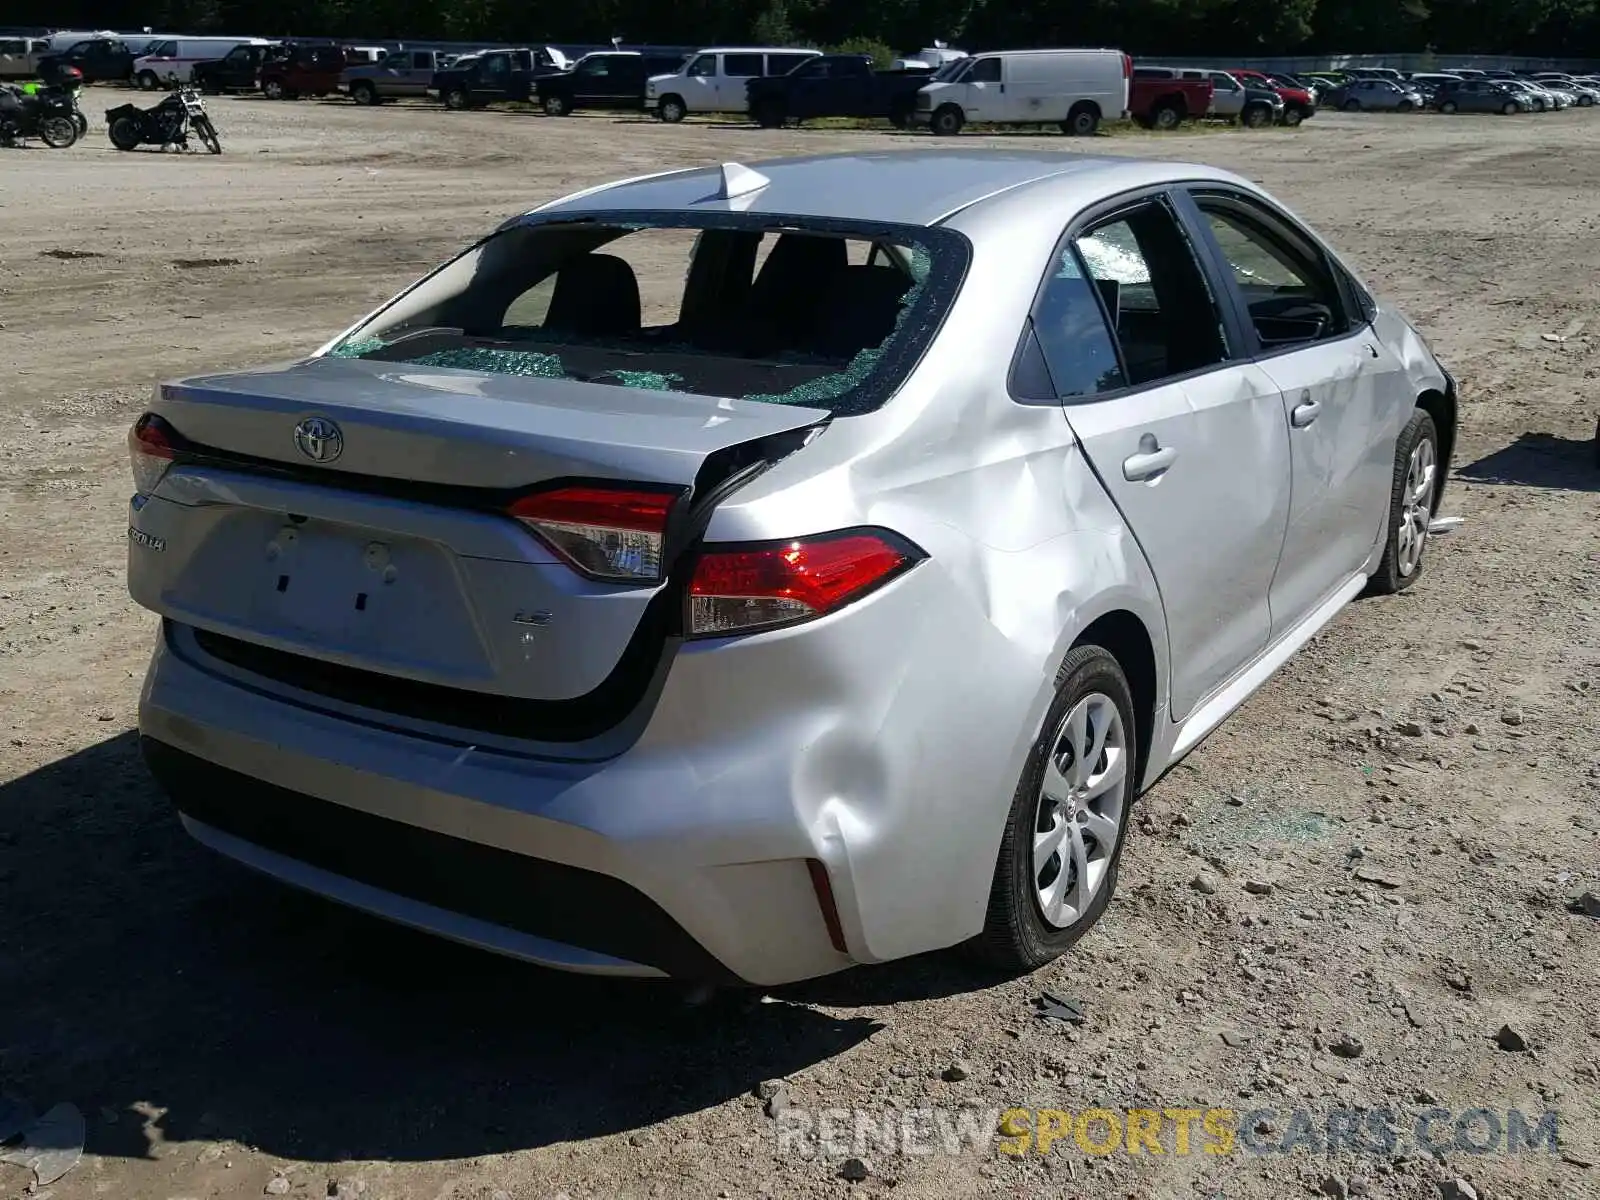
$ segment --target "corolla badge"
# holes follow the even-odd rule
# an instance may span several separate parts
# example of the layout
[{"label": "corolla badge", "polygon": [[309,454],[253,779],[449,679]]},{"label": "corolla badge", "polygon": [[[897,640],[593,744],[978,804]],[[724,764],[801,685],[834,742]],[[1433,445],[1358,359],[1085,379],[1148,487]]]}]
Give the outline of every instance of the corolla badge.
[{"label": "corolla badge", "polygon": [[328,463],[338,459],[344,446],[342,432],[337,424],[327,418],[311,417],[302,420],[294,427],[293,436],[296,447],[308,458],[319,463]]}]

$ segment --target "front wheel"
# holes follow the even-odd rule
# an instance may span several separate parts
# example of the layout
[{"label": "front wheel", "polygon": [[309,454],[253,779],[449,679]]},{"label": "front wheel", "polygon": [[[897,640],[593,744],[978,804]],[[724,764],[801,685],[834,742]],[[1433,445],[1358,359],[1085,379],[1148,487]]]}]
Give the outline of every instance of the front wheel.
[{"label": "front wheel", "polygon": [[1393,471],[1387,535],[1383,557],[1369,581],[1368,591],[1379,594],[1394,594],[1410,586],[1420,576],[1435,503],[1441,481],[1437,431],[1431,416],[1420,408],[1415,410],[1398,439]]},{"label": "front wheel", "polygon": [[466,91],[459,89],[450,89],[443,94],[443,103],[447,109],[458,111],[465,110],[469,105],[469,97]]},{"label": "front wheel", "polygon": [[1267,106],[1258,104],[1246,109],[1242,116],[1243,124],[1247,127],[1253,129],[1263,128],[1271,122],[1271,111]]},{"label": "front wheel", "polygon": [[67,116],[51,116],[43,119],[39,125],[39,136],[49,148],[68,148],[78,140],[78,128],[74,120]]},{"label": "front wheel", "polygon": [[[1449,115],[1455,114],[1458,110],[1458,106],[1456,102],[1448,100],[1440,103],[1439,108],[1440,114]],[[1515,111],[1515,104],[1509,106],[1509,111]]]},{"label": "front wheel", "polygon": [[547,116],[556,117],[563,117],[569,115],[571,111],[571,102],[561,95],[552,95],[544,99],[542,103],[543,111]]},{"label": "front wheel", "polygon": [[756,121],[760,127],[769,129],[782,127],[785,122],[785,114],[781,104],[774,101],[765,101],[760,104],[756,111]]},{"label": "front wheel", "polygon": [[203,143],[211,154],[221,154],[222,148],[219,138],[208,116],[202,116],[194,122],[195,130]]},{"label": "front wheel", "polygon": [[1344,112],[1358,112],[1362,109],[1359,101],[1352,99],[1345,102],[1342,107]]},{"label": "front wheel", "polygon": [[961,109],[953,105],[946,105],[935,112],[930,121],[930,128],[934,134],[942,136],[953,136],[960,133],[965,123],[964,114]]},{"label": "front wheel", "polygon": [[1283,119],[1283,124],[1287,127],[1296,127],[1303,121],[1303,114],[1300,109],[1291,107],[1292,108],[1286,108]]},{"label": "front wheel", "polygon": [[144,70],[137,75],[135,81],[137,87],[141,90],[151,91],[159,89],[160,84],[159,76],[153,71]]},{"label": "front wheel", "polygon": [[1515,115],[1519,110],[1517,104],[1508,100],[1501,108],[1502,115]]},{"label": "front wheel", "polygon": [[376,105],[378,98],[374,86],[367,82],[357,82],[351,86],[350,93],[352,99],[356,104],[366,106]]},{"label": "front wheel", "polygon": [[1401,100],[1397,106],[1397,111],[1404,113],[1412,111],[1415,106],[1410,100]]},{"label": "front wheel", "polygon": [[1010,973],[1030,972],[1064,953],[1095,924],[1111,899],[1137,785],[1137,730],[1131,688],[1117,659],[1097,645],[1074,647],[1057,673],[1056,693],[1013,799],[996,862],[985,928],[971,947],[983,960]]},{"label": "front wheel", "polygon": [[269,100],[281,100],[286,98],[286,89],[280,81],[273,79],[264,82],[261,86],[261,91]]},{"label": "front wheel", "polygon": [[142,142],[140,125],[135,119],[125,116],[116,119],[109,127],[108,135],[115,148],[121,151],[131,151],[137,148]]},{"label": "front wheel", "polygon": [[681,123],[686,117],[686,106],[684,101],[676,96],[668,96],[661,100],[658,107],[658,118],[664,123]]}]

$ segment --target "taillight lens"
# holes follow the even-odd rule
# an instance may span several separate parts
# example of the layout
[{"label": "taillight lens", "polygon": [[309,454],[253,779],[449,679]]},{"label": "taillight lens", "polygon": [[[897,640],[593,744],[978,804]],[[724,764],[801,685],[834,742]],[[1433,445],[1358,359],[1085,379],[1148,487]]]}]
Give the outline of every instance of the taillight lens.
[{"label": "taillight lens", "polygon": [[708,546],[698,560],[690,586],[688,633],[692,637],[722,636],[785,626],[835,611],[879,587],[927,556],[918,547],[888,531],[863,529],[779,542],[725,547]]},{"label": "taillight lens", "polygon": [[1133,78],[1133,59],[1125,53],[1122,55],[1124,75],[1125,80]]},{"label": "taillight lens", "polygon": [[177,436],[168,423],[156,414],[146,413],[137,420],[129,432],[128,441],[131,468],[136,492],[147,495],[153,492],[171,465],[176,455]]},{"label": "taillight lens", "polygon": [[623,582],[653,582],[662,578],[664,544],[669,517],[682,492],[597,486],[568,486],[520,498],[508,511],[577,570],[595,579]]}]

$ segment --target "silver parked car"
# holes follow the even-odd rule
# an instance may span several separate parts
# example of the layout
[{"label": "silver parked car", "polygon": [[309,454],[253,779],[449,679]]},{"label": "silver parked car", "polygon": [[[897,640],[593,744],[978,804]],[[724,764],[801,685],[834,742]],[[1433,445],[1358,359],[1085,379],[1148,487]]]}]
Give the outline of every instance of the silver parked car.
[{"label": "silver parked car", "polygon": [[1328,106],[1351,112],[1362,111],[1391,111],[1408,112],[1422,109],[1426,103],[1423,93],[1416,87],[1382,78],[1358,78],[1335,90],[1328,98]]},{"label": "silver parked car", "polygon": [[165,383],[130,433],[129,588],[164,620],[139,705],[143,752],[196,839],[254,868],[361,909],[483,947],[570,970],[774,984],[969,941],[1010,970],[1034,968],[1066,950],[1101,915],[1112,893],[1133,803],[1361,591],[1395,592],[1419,578],[1456,431],[1456,386],[1415,330],[1282,205],[1247,180],[1206,166],[1009,151],[854,154],[672,171],[587,190],[516,217],[302,362]]}]

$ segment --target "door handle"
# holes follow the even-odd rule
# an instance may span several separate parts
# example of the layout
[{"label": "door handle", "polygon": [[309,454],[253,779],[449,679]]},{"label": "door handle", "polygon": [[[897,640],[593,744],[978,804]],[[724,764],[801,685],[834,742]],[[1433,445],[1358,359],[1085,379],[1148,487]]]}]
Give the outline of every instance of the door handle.
[{"label": "door handle", "polygon": [[1126,480],[1136,482],[1149,480],[1165,472],[1174,463],[1178,452],[1172,447],[1159,448],[1153,435],[1145,434],[1141,439],[1139,452],[1124,460],[1123,473]]},{"label": "door handle", "polygon": [[1379,357],[1379,351],[1375,344],[1368,342],[1366,346],[1370,356],[1375,359]]},{"label": "door handle", "polygon": [[1305,428],[1314,422],[1320,413],[1321,406],[1319,402],[1312,400],[1304,400],[1292,410],[1291,421],[1294,428]]}]

